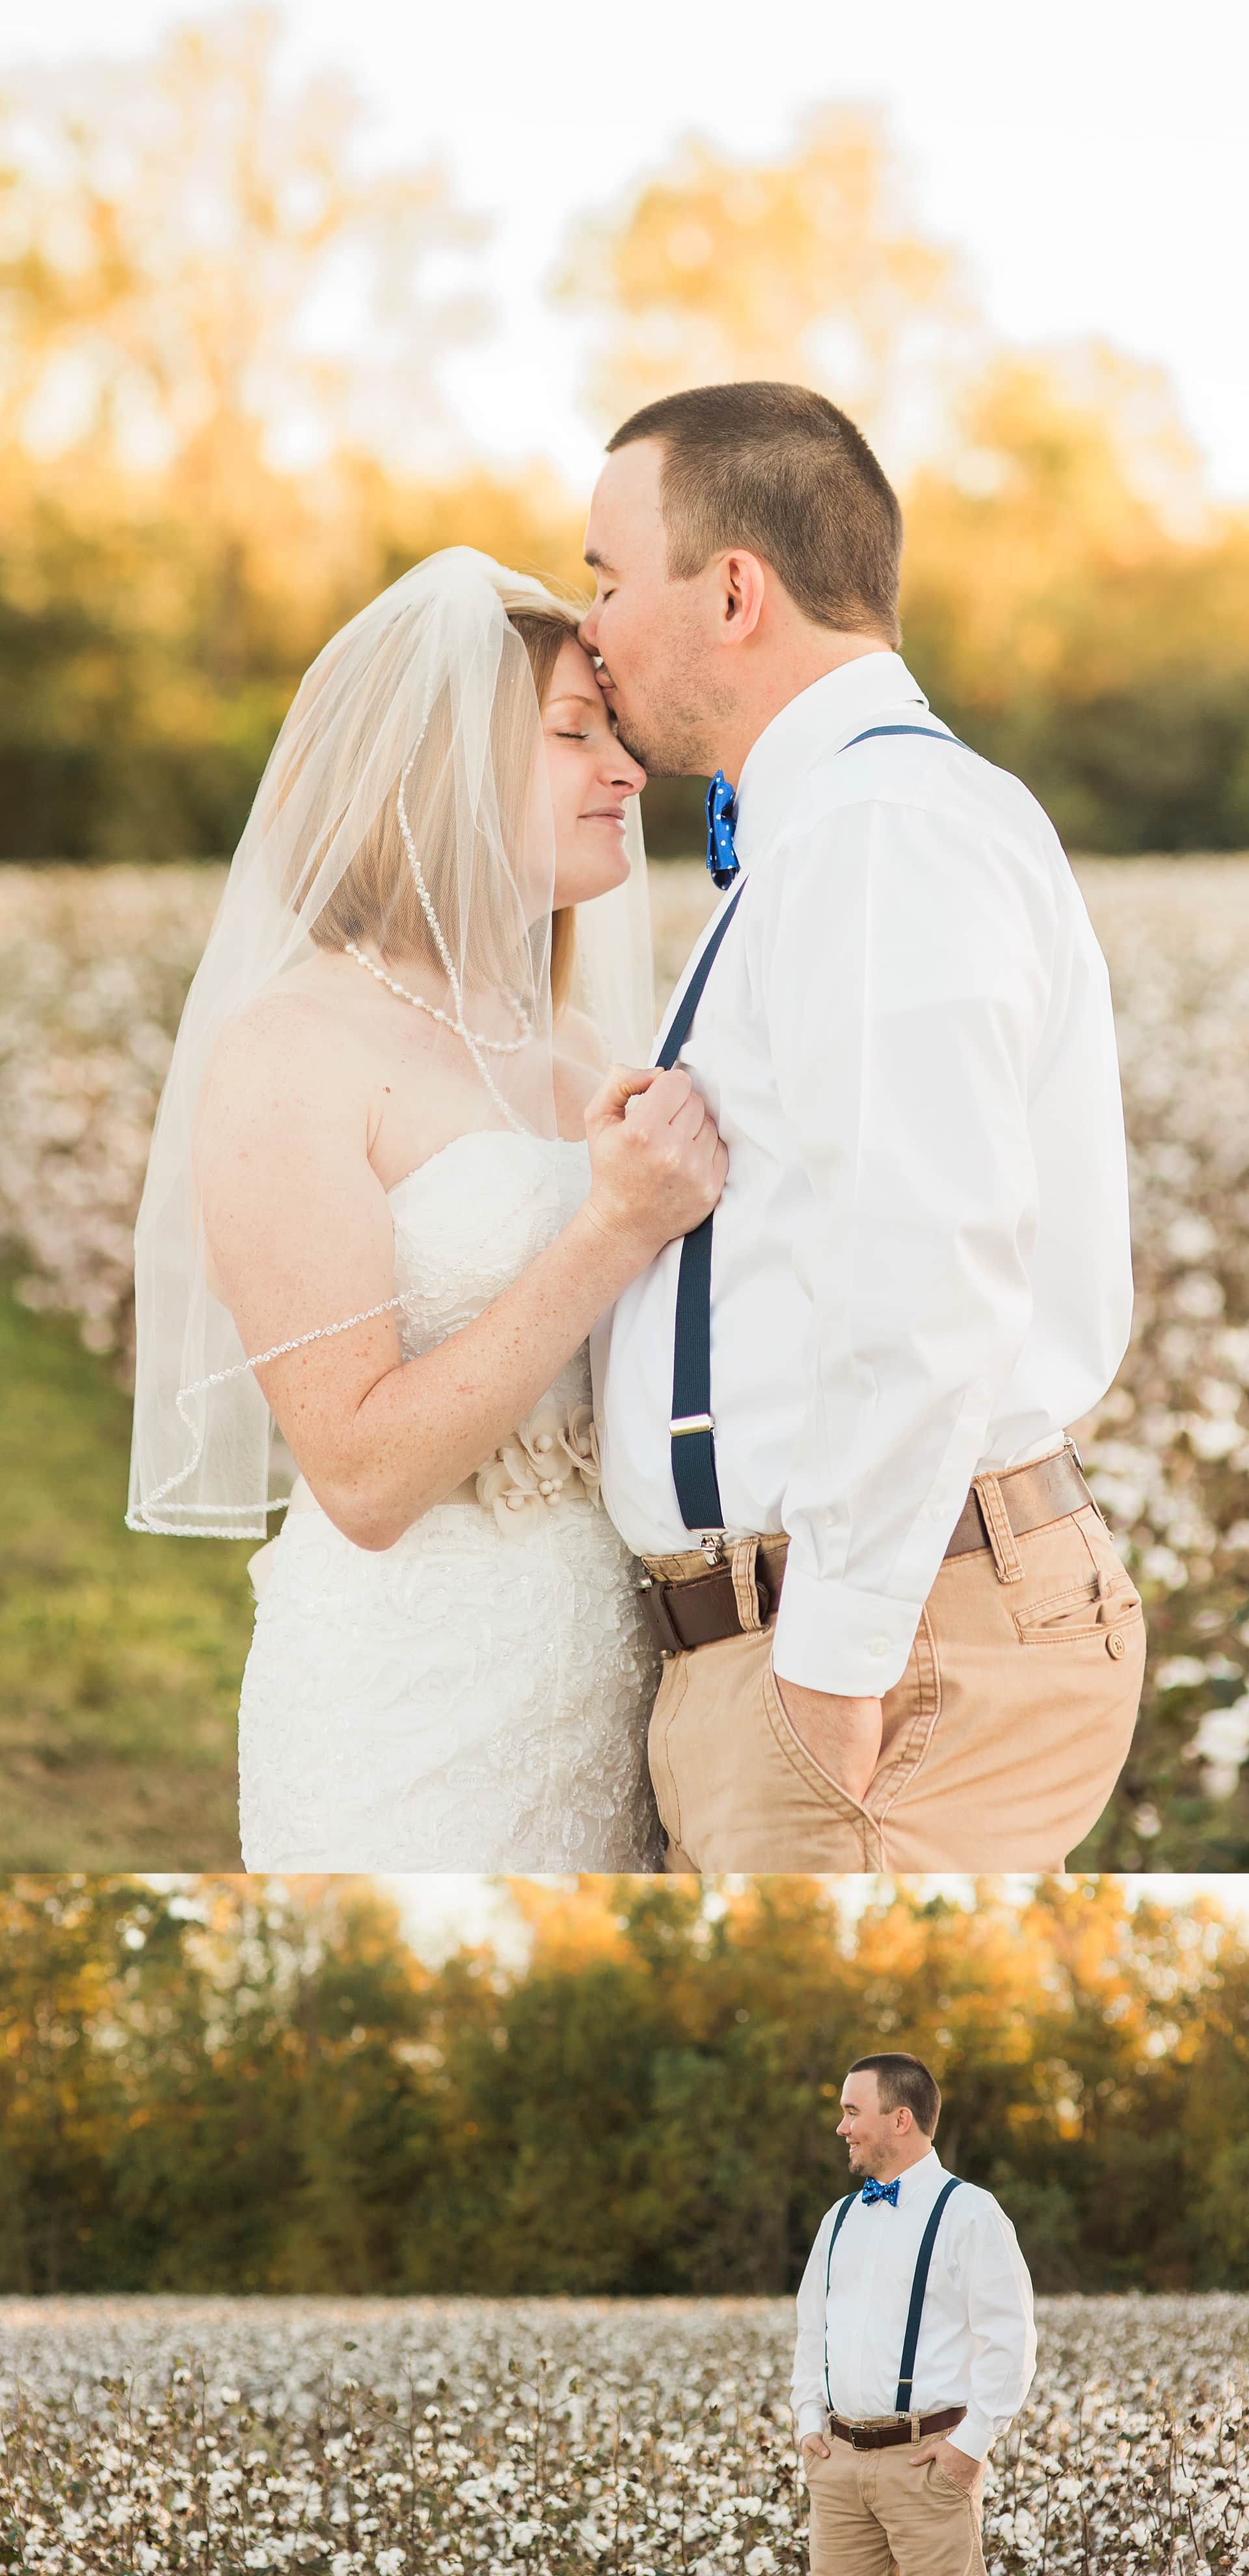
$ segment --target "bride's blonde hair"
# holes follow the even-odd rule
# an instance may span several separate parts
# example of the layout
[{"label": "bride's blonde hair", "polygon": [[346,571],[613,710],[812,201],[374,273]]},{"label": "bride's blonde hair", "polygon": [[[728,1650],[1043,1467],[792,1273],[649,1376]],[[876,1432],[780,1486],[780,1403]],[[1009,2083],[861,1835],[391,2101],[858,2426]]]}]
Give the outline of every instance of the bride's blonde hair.
[{"label": "bride's blonde hair", "polygon": [[[510,623],[520,636],[529,658],[540,712],[544,711],[559,655],[570,635],[575,639],[585,603],[579,608],[563,602],[550,593],[542,604],[511,602],[505,592],[504,605]],[[550,971],[553,1016],[558,1018],[568,1001],[575,973],[576,951],[575,908],[570,906],[553,912],[551,926]]]},{"label": "bride's blonde hair", "polygon": [[[432,954],[428,928],[408,865],[393,797],[378,814],[309,931],[317,946],[334,949],[384,930],[384,951]],[[445,696],[432,707],[407,792],[407,812],[437,899],[438,849],[455,846],[454,814],[447,802],[450,792],[451,714]],[[559,654],[570,637],[575,640],[584,608],[531,584],[513,589],[503,584],[499,593],[506,618],[526,649],[540,713],[545,707]],[[576,965],[575,908],[556,910],[551,917],[550,966],[552,1013],[557,1018],[569,1001]],[[496,745],[496,776],[515,797],[517,830],[528,785],[527,757],[520,758],[520,746]],[[500,976],[504,976],[507,939],[500,924],[498,955]]]}]

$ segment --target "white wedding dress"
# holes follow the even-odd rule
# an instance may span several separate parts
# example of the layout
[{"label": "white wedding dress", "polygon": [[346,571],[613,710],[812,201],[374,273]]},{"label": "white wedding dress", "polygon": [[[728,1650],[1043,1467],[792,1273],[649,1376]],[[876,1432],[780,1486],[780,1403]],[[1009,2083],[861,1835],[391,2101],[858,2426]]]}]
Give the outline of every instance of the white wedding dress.
[{"label": "white wedding dress", "polygon": [[[636,1566],[604,1512],[576,1477],[554,1508],[535,1493],[517,1507],[456,1499],[431,1509],[385,1552],[369,1552],[346,1540],[301,1486],[255,1577],[260,1598],[240,1703],[240,1820],[245,1867],[302,1871],[647,1871],[663,1865],[646,1757],[646,1731],[660,1665],[635,1597]],[[462,1136],[390,1191],[404,1355],[419,1356],[473,1319],[549,1244],[587,1192],[590,1165],[584,1145],[491,1130]],[[563,1422],[590,1401],[588,1352],[581,1350],[563,1371],[548,1401]]]}]

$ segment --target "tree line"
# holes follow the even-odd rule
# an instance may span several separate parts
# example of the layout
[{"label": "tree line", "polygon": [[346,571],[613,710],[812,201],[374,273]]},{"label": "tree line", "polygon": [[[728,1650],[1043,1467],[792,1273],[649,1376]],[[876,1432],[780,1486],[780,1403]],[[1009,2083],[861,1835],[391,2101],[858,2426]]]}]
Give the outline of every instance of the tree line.
[{"label": "tree line", "polygon": [[[578,584],[584,501],[540,469],[504,474],[477,455],[441,389],[444,356],[493,327],[476,266],[486,228],[435,164],[361,178],[360,114],[344,82],[284,80],[276,13],[250,7],[171,31],[146,61],[64,65],[12,78],[0,116],[0,857],[93,859],[225,855],[236,843],[265,757],[301,672],[333,629],[411,561],[456,540]],[[907,174],[878,115],[823,105],[769,165],[693,142],[614,206],[575,224],[554,293],[589,335],[585,411],[606,430],[642,399],[687,382],[776,374],[816,384],[861,419],[906,505],[905,648],[934,705],[971,744],[1025,776],[1075,850],[1230,849],[1249,845],[1249,514],[1214,505],[1166,375],[1097,343],[1005,355],[986,327],[961,261],[914,220]],[[646,796],[647,835],[657,855],[697,846],[699,788],[659,781]],[[341,310],[346,276],[352,325],[341,345],[322,345],[327,303]]]},{"label": "tree line", "polygon": [[1121,1881],[1044,1881],[1022,1905],[984,1881],[974,1910],[899,1887],[849,1922],[832,1881],[774,1878],[699,1887],[637,1878],[509,1883],[526,1939],[461,1943],[438,1965],[414,1955],[390,1897],[368,1880],[207,1879],[155,1886],[131,1877],[62,1875],[0,1881],[0,2290],[25,2294],[130,2290],[342,2293],[781,2294],[794,2286],[821,2212],[847,2183],[837,2097],[852,2058],[880,2047],[910,2047],[932,2064],[946,2096],[937,2142],[946,2165],[1001,2196],[1042,2289],[1249,2288],[1249,1945],[1212,1904],[1128,1909]]}]

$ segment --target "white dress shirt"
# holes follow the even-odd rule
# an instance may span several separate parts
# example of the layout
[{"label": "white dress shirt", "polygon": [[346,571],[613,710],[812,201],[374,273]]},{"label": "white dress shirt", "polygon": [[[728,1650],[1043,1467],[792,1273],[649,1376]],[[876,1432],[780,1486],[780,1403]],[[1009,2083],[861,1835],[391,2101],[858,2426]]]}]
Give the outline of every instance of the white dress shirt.
[{"label": "white dress shirt", "polygon": [[[825,2297],[829,2239],[837,2206],[823,2218],[797,2296],[797,2334],[791,2394],[799,2438],[823,2430],[828,2409],[825,2374],[835,2413],[857,2420],[894,2414],[911,2287],[923,2232],[938,2192],[949,2177],[934,2149],[901,2175],[898,2204],[854,2202],[838,2236]],[[1011,2223],[988,2191],[962,2181],[942,2212],[928,2277],[913,2376],[912,2409],[924,2413],[963,2403],[968,2413],[945,2437],[971,2458],[982,2459],[1019,2409],[1034,2377],[1036,2351],[1031,2284]]]},{"label": "white dress shirt", "polygon": [[[1132,1303],[1125,1142],[1108,977],[1086,910],[1053,827],[1022,783],[964,749],[902,737],[845,746],[874,723],[937,723],[899,657],[881,650],[836,669],[799,694],[765,729],[742,767],[735,844],[747,881],[680,1057],[707,1099],[729,1149],[729,1174],[713,1227],[711,1385],[719,1484],[729,1535],[788,1532],[791,1543],[773,1650],[780,1677],[842,1695],[878,1695],[904,1673],[919,1617],[974,1474],[1046,1455],[1112,1383],[1128,1340]],[[679,1241],[623,1294],[592,1337],[606,1504],[628,1545],[642,1555],[697,1547],[676,1506],[668,1432]]]}]

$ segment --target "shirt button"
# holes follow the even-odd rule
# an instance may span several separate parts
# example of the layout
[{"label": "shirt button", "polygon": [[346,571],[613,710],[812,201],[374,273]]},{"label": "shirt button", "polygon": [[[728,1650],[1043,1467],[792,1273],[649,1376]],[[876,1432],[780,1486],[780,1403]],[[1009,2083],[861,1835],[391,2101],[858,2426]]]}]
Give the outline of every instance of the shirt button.
[{"label": "shirt button", "polygon": [[1124,1637],[1118,1632],[1112,1632],[1107,1638],[1107,1650],[1110,1656],[1116,1660],[1121,1658],[1127,1649]]},{"label": "shirt button", "polygon": [[886,1656],[890,1650],[890,1640],[886,1637],[879,1637],[870,1641],[867,1652],[876,1658]]}]

